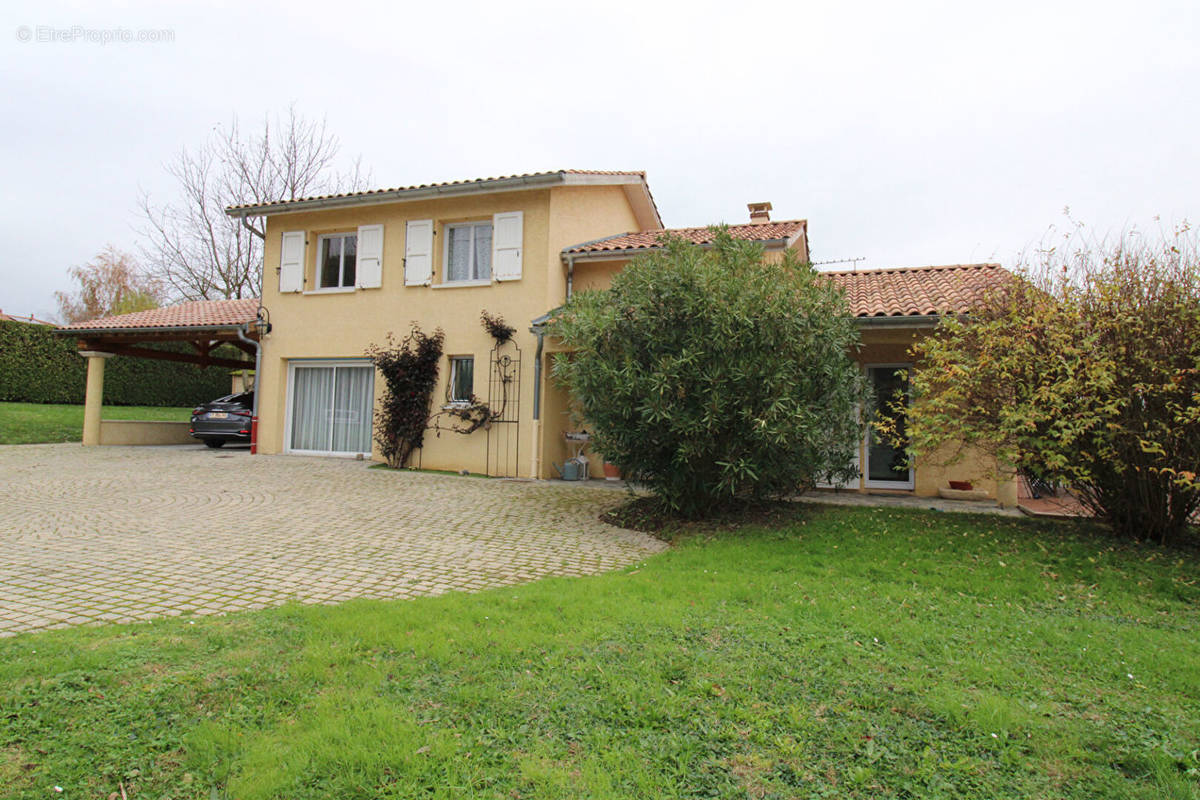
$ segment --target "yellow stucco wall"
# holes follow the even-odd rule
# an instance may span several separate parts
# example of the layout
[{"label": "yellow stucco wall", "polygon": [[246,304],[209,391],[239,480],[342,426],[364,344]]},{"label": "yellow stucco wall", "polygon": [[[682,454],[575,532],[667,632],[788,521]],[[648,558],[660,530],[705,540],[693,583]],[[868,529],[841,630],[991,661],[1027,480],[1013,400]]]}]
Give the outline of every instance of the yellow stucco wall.
[{"label": "yellow stucco wall", "polygon": [[[632,209],[624,199],[624,190],[619,187],[591,187],[579,186],[556,189],[551,198],[551,233],[553,241],[562,243],[549,255],[561,264],[560,254],[563,247],[606,236],[640,230]],[[566,296],[566,272],[561,266],[554,270],[549,284],[545,311],[563,303]],[[607,231],[597,234],[596,230]]]},{"label": "yellow stucco wall", "polygon": [[99,445],[158,445],[193,444],[199,442],[189,435],[190,422],[113,420],[102,420],[100,424]]},{"label": "yellow stucco wall", "polygon": [[[520,476],[529,476],[542,441],[532,419],[536,338],[529,331],[529,322],[565,301],[565,276],[559,253],[566,245],[634,229],[636,219],[622,188],[613,186],[583,186],[528,190],[272,215],[267,219],[264,261],[263,304],[269,309],[274,329],[263,342],[259,435],[260,452],[277,453],[287,451],[288,366],[305,359],[360,359],[371,344],[382,344],[388,332],[403,338],[413,321],[428,333],[439,327],[446,333],[443,358],[433,410],[441,409],[447,395],[450,356],[470,355],[475,358],[475,395],[488,399],[488,363],[493,341],[479,324],[482,309],[500,315],[517,330],[514,339],[521,352],[519,442],[504,442]],[[305,251],[308,286],[314,286],[318,235],[354,231],[361,225],[383,224],[382,284],[381,288],[280,294],[278,276],[282,233],[303,230],[309,240]],[[455,222],[492,219],[492,214],[523,211],[522,279],[469,286],[443,285],[444,226]],[[488,432],[479,431],[466,436],[448,432],[429,434],[412,464],[426,468],[487,472]],[[405,286],[404,273],[406,222],[431,218],[435,220],[433,286]],[[376,401],[383,391],[378,374],[375,381]]]},{"label": "yellow stucco wall", "polygon": [[613,278],[628,264],[628,260],[594,261],[588,261],[576,262],[573,273],[573,291],[603,290],[609,288]]}]

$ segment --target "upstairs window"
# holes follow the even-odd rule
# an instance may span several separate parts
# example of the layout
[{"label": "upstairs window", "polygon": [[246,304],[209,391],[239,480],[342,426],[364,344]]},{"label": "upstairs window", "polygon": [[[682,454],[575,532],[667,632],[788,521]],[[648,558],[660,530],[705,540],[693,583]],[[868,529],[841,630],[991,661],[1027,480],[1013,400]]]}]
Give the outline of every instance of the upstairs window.
[{"label": "upstairs window", "polygon": [[319,237],[318,249],[318,285],[320,289],[335,288],[351,288],[355,286],[357,259],[357,234],[324,235]]},{"label": "upstairs window", "polygon": [[445,282],[486,281],[491,279],[491,274],[493,226],[491,222],[482,222],[447,225],[446,232]]}]

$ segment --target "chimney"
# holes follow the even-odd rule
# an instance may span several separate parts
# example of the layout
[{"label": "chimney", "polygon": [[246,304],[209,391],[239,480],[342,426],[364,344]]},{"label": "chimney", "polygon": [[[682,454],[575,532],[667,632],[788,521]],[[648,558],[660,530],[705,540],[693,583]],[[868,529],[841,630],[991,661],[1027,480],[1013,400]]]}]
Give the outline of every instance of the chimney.
[{"label": "chimney", "polygon": [[755,203],[748,203],[747,206],[750,212],[750,220],[751,224],[758,224],[770,222],[770,216],[769,212],[773,209],[771,202],[757,202]]}]

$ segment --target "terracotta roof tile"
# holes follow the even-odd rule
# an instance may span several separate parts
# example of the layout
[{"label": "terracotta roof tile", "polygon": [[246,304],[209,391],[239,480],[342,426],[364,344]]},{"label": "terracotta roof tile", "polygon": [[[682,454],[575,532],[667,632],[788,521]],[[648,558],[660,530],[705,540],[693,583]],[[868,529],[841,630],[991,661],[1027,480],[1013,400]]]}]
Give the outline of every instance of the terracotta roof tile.
[{"label": "terracotta roof tile", "polygon": [[851,311],[856,317],[889,317],[965,313],[977,308],[985,294],[1013,278],[1012,274],[995,263],[972,264],[837,272],[827,272],[833,281],[846,291]]},{"label": "terracotta roof tile", "polygon": [[246,298],[212,301],[192,301],[150,310],[106,317],[62,326],[60,330],[95,330],[106,329],[195,327],[199,328],[236,327],[255,319],[259,305],[259,298]]},{"label": "terracotta roof tile", "polygon": [[[598,253],[659,248],[664,235],[679,236],[695,244],[710,244],[713,238],[713,230],[708,226],[651,231],[629,232],[568,247],[563,252],[570,254]],[[763,223],[731,225],[727,229],[734,238],[752,241],[766,241],[792,238],[802,232],[806,226],[805,219]]]},{"label": "terracotta roof tile", "polygon": [[247,209],[286,204],[346,198],[370,197],[374,195],[477,184],[483,184],[488,182],[526,178],[541,178],[559,174],[580,175],[636,176],[645,181],[645,171],[604,170],[585,170],[567,169],[561,170],[515,174],[459,180],[350,192],[308,196],[300,198],[286,199],[262,203],[256,202],[229,206],[225,211],[232,212]]}]

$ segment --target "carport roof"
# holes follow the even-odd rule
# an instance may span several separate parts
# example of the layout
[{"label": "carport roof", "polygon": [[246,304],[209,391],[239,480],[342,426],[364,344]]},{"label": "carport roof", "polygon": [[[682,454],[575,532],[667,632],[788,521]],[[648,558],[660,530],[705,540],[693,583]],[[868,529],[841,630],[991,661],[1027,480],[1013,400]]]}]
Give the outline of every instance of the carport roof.
[{"label": "carport roof", "polygon": [[258,298],[236,299],[208,301],[191,301],[155,309],[105,317],[76,323],[60,327],[61,331],[73,334],[128,332],[144,332],[235,330],[255,320],[260,302]]},{"label": "carport roof", "polygon": [[[96,352],[239,369],[253,366],[253,362],[213,355],[212,350],[223,342],[250,356],[255,356],[255,346],[238,335],[241,330],[247,329],[243,335],[255,340],[259,337],[251,323],[255,322],[260,306],[258,297],[210,301],[190,301],[156,309],[110,316],[76,323],[58,328],[56,334],[77,337],[77,348],[82,353]],[[195,353],[141,346],[183,341],[195,349]]]}]

